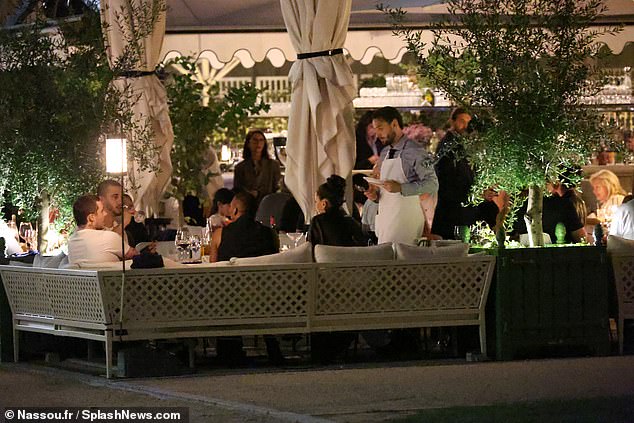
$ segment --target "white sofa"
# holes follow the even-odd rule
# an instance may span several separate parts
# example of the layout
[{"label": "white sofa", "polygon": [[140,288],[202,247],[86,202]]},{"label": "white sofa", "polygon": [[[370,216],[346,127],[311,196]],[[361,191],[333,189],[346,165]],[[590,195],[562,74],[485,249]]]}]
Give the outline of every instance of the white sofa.
[{"label": "white sofa", "polygon": [[[112,343],[122,341],[232,335],[278,334],[439,326],[479,325],[482,354],[487,354],[484,311],[495,261],[491,256],[467,256],[464,248],[452,257],[443,256],[442,247],[413,250],[409,247],[387,245],[372,247],[334,247],[316,246],[315,255],[320,262],[312,262],[311,247],[307,245],[281,254],[256,258],[232,260],[233,264],[122,271],[113,269],[59,269],[0,266],[0,272],[11,307],[15,337],[14,358],[18,359],[18,331],[30,331],[105,341],[107,377],[112,376]],[[413,259],[417,252],[426,258]]]}]

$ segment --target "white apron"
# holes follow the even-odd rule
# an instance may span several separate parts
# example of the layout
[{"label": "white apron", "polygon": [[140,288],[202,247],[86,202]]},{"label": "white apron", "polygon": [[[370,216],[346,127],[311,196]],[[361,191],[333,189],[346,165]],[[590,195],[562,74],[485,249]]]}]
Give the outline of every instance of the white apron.
[{"label": "white apron", "polygon": [[[400,193],[391,193],[381,187],[378,214],[375,221],[375,231],[379,243],[394,242],[413,244],[415,239],[421,236],[424,225],[424,218],[418,195],[404,196]],[[400,156],[390,159],[386,158],[382,163],[380,171],[382,180],[394,180],[402,184],[408,182],[404,173]]]}]

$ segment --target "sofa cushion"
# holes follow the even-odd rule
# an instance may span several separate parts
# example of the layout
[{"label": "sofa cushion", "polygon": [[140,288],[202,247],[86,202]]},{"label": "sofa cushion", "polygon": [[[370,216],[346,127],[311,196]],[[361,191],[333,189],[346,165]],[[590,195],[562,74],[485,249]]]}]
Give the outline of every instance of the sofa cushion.
[{"label": "sofa cushion", "polygon": [[420,247],[407,244],[395,243],[396,256],[397,260],[418,260],[430,258],[447,257],[463,257],[467,255],[470,245],[467,243],[457,242],[459,243],[441,244],[442,246],[435,244],[429,247]]},{"label": "sofa cushion", "polygon": [[351,247],[329,246],[320,244],[315,246],[314,254],[316,262],[365,262],[394,260],[394,251],[391,243],[385,243],[375,246]]},{"label": "sofa cushion", "polygon": [[611,253],[614,252],[634,252],[634,240],[631,240],[613,235],[609,235],[607,239],[607,251]]},{"label": "sofa cushion", "polygon": [[64,259],[66,264],[68,262],[67,255],[63,252],[58,253],[60,254],[49,256],[38,254],[36,255],[33,262],[33,267],[46,268],[60,268]]},{"label": "sofa cushion", "polygon": [[312,263],[312,248],[310,242],[305,242],[297,247],[280,253],[273,254],[255,257],[241,258],[233,258],[230,260],[231,264],[238,265],[250,265],[273,264]]}]

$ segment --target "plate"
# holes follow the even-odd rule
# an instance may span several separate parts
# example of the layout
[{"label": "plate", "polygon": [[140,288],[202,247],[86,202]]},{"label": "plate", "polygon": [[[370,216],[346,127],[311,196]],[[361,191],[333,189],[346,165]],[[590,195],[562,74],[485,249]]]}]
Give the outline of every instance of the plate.
[{"label": "plate", "polygon": [[375,178],[369,177],[364,177],[364,178],[367,182],[371,184],[380,186],[384,185],[384,181]]}]

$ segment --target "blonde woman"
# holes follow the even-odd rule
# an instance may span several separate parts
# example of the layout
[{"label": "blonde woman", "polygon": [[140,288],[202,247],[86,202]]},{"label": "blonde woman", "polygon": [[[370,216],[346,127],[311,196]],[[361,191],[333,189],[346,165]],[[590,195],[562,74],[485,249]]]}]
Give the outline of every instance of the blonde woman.
[{"label": "blonde woman", "polygon": [[603,222],[610,219],[614,209],[622,203],[624,198],[627,193],[622,187],[618,178],[613,172],[606,170],[602,170],[591,175],[590,180],[594,194],[598,201],[596,213],[591,213],[588,217],[587,224],[597,224],[592,221]]}]

